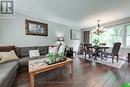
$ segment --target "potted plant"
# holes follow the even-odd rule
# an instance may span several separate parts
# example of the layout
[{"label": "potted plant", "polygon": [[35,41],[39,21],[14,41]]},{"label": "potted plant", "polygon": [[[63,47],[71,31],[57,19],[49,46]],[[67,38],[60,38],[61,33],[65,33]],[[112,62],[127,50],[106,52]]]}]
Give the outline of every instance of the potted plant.
[{"label": "potted plant", "polygon": [[94,47],[98,47],[99,45],[99,41],[100,43],[99,39],[94,39],[92,43],[94,43]]}]

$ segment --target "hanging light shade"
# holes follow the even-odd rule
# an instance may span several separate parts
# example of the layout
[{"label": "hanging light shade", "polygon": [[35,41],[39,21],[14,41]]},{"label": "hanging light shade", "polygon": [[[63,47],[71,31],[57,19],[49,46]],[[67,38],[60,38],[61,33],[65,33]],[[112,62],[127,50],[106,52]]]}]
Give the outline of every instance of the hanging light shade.
[{"label": "hanging light shade", "polygon": [[62,37],[58,37],[58,40],[56,41],[64,41],[64,38]]},{"label": "hanging light shade", "polygon": [[61,42],[60,43],[61,46],[64,41],[64,38],[62,37],[58,37],[57,41]]},{"label": "hanging light shade", "polygon": [[105,30],[105,28],[100,25],[100,20],[97,20],[98,24],[98,25],[93,32],[94,33],[98,35],[102,34]]}]

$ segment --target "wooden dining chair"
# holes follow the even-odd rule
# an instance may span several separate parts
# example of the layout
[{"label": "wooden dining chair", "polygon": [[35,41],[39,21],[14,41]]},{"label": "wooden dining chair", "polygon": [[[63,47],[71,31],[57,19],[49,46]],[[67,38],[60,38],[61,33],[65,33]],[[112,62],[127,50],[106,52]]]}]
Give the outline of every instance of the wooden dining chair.
[{"label": "wooden dining chair", "polygon": [[84,48],[85,56],[85,61],[86,59],[86,55],[90,56],[89,57],[90,60],[92,53],[92,48],[89,47],[92,47],[92,44],[84,44]]},{"label": "wooden dining chair", "polygon": [[116,43],[115,42],[111,52],[103,52],[101,53],[101,57],[103,60],[105,56],[107,60],[108,56],[111,56],[112,58],[112,64],[114,62],[114,58],[116,55],[117,59],[117,63],[119,59],[119,55],[118,54],[120,49],[121,43],[119,42]]},{"label": "wooden dining chair", "polygon": [[78,54],[83,54],[84,50],[84,46],[81,42],[78,50]]}]

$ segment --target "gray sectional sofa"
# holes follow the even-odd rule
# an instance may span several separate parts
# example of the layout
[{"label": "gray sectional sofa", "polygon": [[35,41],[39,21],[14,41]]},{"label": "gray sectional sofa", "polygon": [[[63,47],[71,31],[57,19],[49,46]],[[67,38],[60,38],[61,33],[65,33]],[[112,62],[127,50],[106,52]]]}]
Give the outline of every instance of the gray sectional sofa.
[{"label": "gray sectional sofa", "polygon": [[11,87],[12,84],[15,78],[17,73],[18,65],[17,60],[8,62],[4,63],[1,63],[0,66],[0,87]]},{"label": "gray sectional sofa", "polygon": [[[18,66],[23,66],[28,65],[28,61],[31,60],[40,58],[44,58],[47,56],[45,56],[48,52],[48,48],[50,47],[47,46],[37,46],[33,47],[16,47],[15,50],[16,54],[19,58],[18,64],[20,65]],[[29,55],[29,50],[39,50],[40,54],[40,57],[34,57],[30,58]]]},{"label": "gray sectional sofa", "polygon": [[[3,63],[0,64],[0,87],[11,87],[12,84],[17,74],[17,72],[18,68],[24,66],[28,65],[28,61],[31,60],[41,58],[45,58],[45,56],[48,52],[48,48],[50,47],[46,46],[42,46],[28,47],[23,47],[7,46],[0,46],[0,52],[8,52],[12,50],[15,50],[16,54],[19,58],[18,60],[11,61]],[[29,58],[29,50],[36,50],[34,49],[38,49],[40,53],[40,54],[42,56],[38,57]]]}]

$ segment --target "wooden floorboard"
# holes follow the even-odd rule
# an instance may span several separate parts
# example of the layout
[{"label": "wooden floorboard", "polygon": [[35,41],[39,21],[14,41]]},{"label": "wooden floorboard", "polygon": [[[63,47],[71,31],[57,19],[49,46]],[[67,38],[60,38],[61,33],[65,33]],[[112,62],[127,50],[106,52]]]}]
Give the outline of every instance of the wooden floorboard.
[{"label": "wooden floorboard", "polygon": [[125,63],[122,68],[118,69],[114,69],[110,70],[112,71],[115,78],[114,83],[113,81],[112,87],[121,87],[121,86],[126,75],[126,72],[128,68],[127,65],[127,63]]},{"label": "wooden floorboard", "polygon": [[126,82],[130,82],[130,64],[126,64],[127,66],[126,72],[124,78],[122,82],[125,83]]},{"label": "wooden floorboard", "polygon": [[[58,69],[45,73],[38,75],[35,80],[35,86],[38,87],[121,87],[121,84],[125,82],[130,82],[130,64],[126,62],[125,63],[120,69],[115,68],[101,64],[96,63],[88,61],[84,61],[83,59],[79,59],[78,57],[75,57],[73,67],[74,67],[73,72],[74,72],[73,75],[70,75],[68,69],[66,67],[62,69]],[[23,72],[23,70],[20,70],[14,82],[12,87],[28,87],[29,85],[29,76],[28,71],[26,68]]]}]

